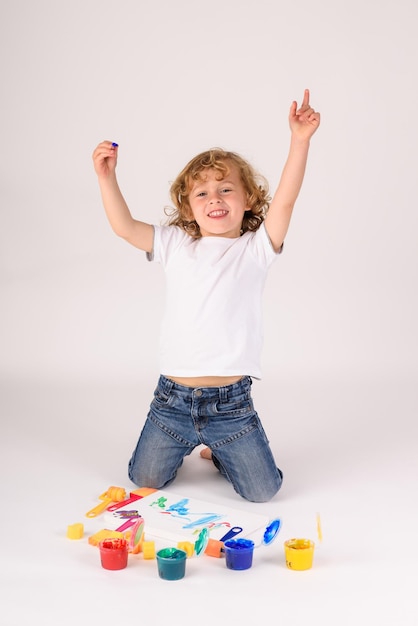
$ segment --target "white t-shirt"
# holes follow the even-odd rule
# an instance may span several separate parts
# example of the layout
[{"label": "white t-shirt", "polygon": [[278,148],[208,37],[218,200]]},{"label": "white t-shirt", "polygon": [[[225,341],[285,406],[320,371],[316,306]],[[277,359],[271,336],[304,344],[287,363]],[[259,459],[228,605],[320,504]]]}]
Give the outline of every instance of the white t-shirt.
[{"label": "white t-shirt", "polygon": [[210,236],[195,239],[176,226],[154,226],[154,239],[153,252],[147,255],[148,260],[161,263],[166,273],[166,305],[160,337],[160,374],[182,377],[247,375],[256,378],[261,378],[260,361],[263,337],[262,324],[262,295],[268,268],[277,257],[263,223],[256,232],[248,232],[237,238]]}]

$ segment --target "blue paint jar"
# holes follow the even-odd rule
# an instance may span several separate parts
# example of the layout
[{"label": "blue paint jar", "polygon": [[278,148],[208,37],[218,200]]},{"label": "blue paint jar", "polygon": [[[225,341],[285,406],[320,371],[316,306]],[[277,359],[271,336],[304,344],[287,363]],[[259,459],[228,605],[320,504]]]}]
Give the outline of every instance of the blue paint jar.
[{"label": "blue paint jar", "polygon": [[252,565],[254,546],[254,542],[247,539],[232,539],[225,542],[223,550],[224,550],[227,568],[235,570],[242,570],[249,569]]}]

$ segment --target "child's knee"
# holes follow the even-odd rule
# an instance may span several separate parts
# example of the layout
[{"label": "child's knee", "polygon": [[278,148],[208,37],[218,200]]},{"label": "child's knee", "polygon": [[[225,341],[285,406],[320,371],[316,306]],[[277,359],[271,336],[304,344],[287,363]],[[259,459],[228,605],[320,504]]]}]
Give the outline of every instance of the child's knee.
[{"label": "child's knee", "polygon": [[245,489],[240,490],[236,488],[235,489],[239,495],[250,502],[257,503],[264,503],[270,501],[278,492],[282,486],[283,478],[283,474],[281,470],[277,468],[277,474],[276,479],[271,481],[270,484],[256,485],[247,486]]}]

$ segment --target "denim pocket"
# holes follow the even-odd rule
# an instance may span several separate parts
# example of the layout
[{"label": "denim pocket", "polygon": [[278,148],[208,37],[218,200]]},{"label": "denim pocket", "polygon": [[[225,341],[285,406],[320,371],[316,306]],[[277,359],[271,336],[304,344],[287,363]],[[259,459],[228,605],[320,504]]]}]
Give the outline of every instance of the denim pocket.
[{"label": "denim pocket", "polygon": [[235,416],[239,417],[249,415],[254,413],[254,409],[252,399],[247,397],[242,397],[240,398],[233,398],[225,402],[217,402],[215,406],[215,412],[219,415],[224,415],[228,417],[232,417]]},{"label": "denim pocket", "polygon": [[154,393],[154,402],[159,405],[162,406],[167,406],[171,404],[171,402],[172,394],[168,393],[168,394],[158,388],[157,388]]}]

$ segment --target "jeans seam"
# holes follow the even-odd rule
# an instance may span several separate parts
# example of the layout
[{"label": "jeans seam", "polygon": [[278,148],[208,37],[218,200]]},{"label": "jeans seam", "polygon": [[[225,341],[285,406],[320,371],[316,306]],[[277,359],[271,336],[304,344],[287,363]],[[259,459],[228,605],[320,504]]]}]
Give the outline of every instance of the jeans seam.
[{"label": "jeans seam", "polygon": [[253,422],[243,429],[242,429],[236,433],[216,442],[211,444],[212,449],[216,450],[226,445],[228,445],[238,440],[252,432],[258,428],[258,424],[255,419]]},{"label": "jeans seam", "polygon": [[196,444],[185,439],[179,435],[174,430],[170,429],[162,422],[153,415],[151,413],[148,417],[152,424],[156,427],[176,441],[182,444],[192,448],[196,447]]}]

